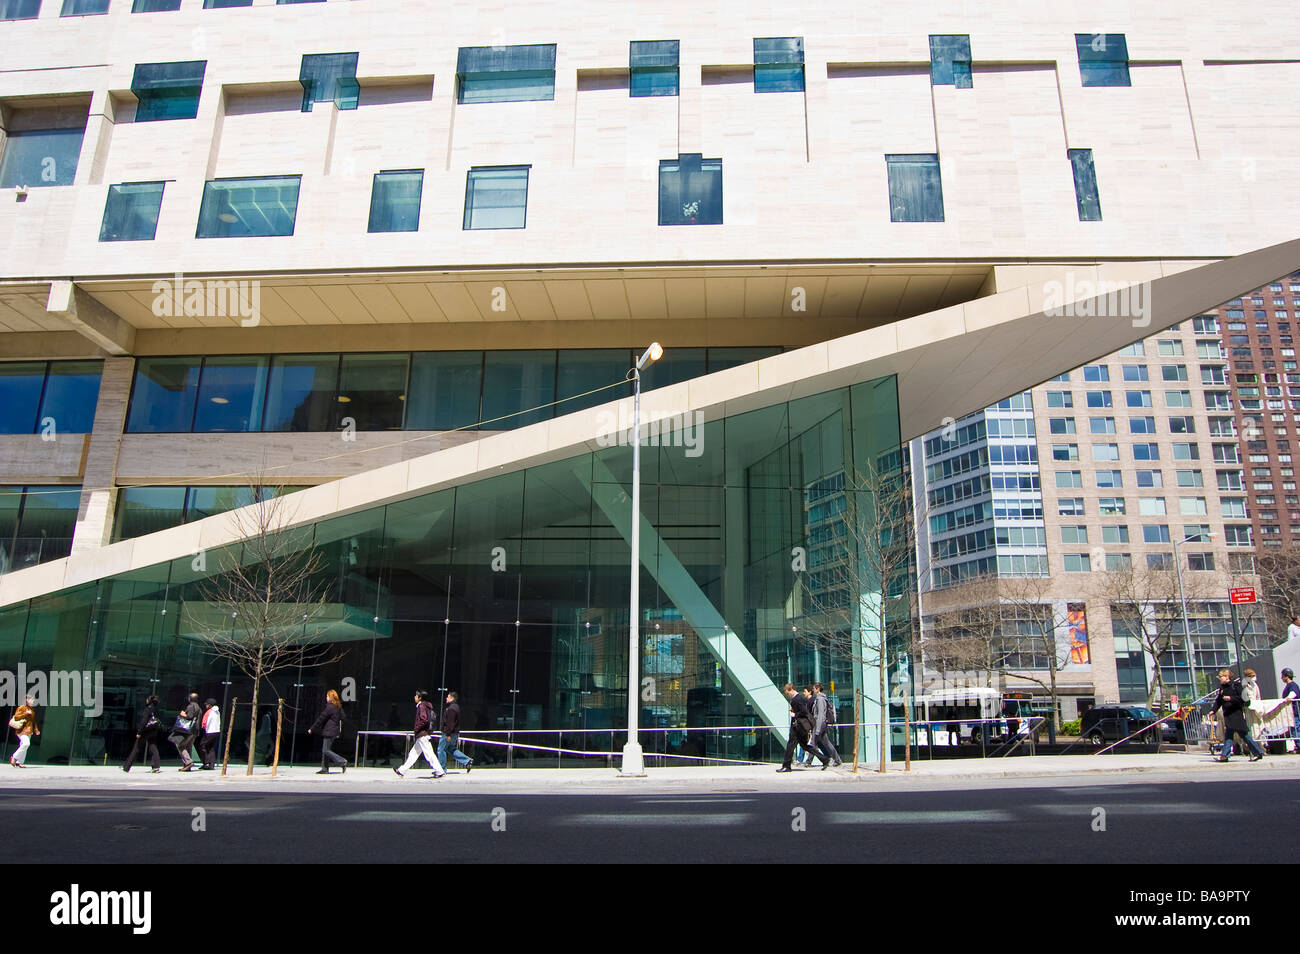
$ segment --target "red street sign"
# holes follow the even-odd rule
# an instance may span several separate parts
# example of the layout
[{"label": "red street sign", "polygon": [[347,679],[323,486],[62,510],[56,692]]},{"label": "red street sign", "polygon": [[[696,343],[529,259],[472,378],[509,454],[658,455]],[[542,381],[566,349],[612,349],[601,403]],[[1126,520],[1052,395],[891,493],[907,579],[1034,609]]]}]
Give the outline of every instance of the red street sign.
[{"label": "red street sign", "polygon": [[1229,588],[1230,604],[1237,604],[1254,603],[1257,601],[1254,587],[1239,587],[1235,588]]}]

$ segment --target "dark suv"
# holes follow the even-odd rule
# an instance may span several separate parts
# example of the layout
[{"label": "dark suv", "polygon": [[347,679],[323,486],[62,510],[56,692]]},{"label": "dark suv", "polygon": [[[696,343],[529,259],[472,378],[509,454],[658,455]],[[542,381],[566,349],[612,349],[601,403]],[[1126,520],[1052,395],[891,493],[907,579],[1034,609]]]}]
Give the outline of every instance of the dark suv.
[{"label": "dark suv", "polygon": [[[1147,707],[1133,705],[1100,705],[1089,710],[1082,716],[1080,735],[1097,746],[1121,740],[1158,721],[1159,717]],[[1178,742],[1177,730],[1170,720],[1160,724],[1161,742]],[[1133,741],[1150,743],[1157,740],[1152,737],[1156,729],[1137,737]],[[1127,719],[1126,731],[1120,732],[1125,726],[1124,719]]]}]

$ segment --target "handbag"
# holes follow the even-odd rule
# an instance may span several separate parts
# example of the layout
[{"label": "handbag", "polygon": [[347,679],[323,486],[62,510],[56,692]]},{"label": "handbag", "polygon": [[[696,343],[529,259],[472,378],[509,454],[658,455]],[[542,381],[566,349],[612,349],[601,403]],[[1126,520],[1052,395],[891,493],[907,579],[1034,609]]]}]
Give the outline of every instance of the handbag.
[{"label": "handbag", "polygon": [[188,735],[193,727],[193,720],[178,716],[172,730],[175,733]]}]

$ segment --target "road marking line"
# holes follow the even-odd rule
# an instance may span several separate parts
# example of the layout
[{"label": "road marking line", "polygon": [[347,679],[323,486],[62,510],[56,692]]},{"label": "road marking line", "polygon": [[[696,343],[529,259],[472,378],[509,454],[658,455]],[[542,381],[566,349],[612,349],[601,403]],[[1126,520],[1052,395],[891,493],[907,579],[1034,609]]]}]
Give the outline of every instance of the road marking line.
[{"label": "road marking line", "polygon": [[[461,811],[455,812],[412,809],[408,811],[379,810],[356,812],[333,817],[330,821],[397,822],[406,822],[470,824],[489,824],[494,820],[491,811]],[[521,811],[512,811],[508,813],[512,821],[522,815]]]},{"label": "road marking line", "polygon": [[629,826],[675,826],[692,827],[740,825],[750,821],[753,816],[748,813],[707,813],[675,814],[653,813],[589,813],[557,819],[555,823],[563,825],[584,825],[599,826],[606,825]]},{"label": "road marking line", "polygon": [[867,811],[859,812],[833,811],[822,814],[819,818],[831,824],[912,824],[991,822],[1009,822],[1015,819],[1011,812],[1000,810],[955,810],[913,811],[901,810],[897,811]]}]

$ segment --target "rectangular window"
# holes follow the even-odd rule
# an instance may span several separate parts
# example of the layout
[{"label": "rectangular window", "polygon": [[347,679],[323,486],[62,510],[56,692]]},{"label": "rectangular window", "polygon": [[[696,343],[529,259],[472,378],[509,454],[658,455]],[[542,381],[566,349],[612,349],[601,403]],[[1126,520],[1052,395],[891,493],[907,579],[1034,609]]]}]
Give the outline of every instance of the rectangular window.
[{"label": "rectangular window", "polygon": [[1102,220],[1097,182],[1091,149],[1068,149],[1067,153],[1072,169],[1078,216],[1080,221],[1098,221]]},{"label": "rectangular window", "polygon": [[1088,534],[1086,526],[1074,525],[1069,525],[1060,527],[1061,539],[1062,544],[1086,545],[1088,542]]},{"label": "rectangular window", "polygon": [[1058,435],[1072,434],[1076,433],[1076,421],[1072,418],[1049,418],[1049,430],[1051,434]]},{"label": "rectangular window", "polygon": [[1108,408],[1113,406],[1111,391],[1091,391],[1086,393],[1086,403],[1089,408]]},{"label": "rectangular window", "polygon": [[375,174],[372,187],[372,198],[368,226],[368,232],[418,232],[423,174],[423,170],[382,171]]},{"label": "rectangular window", "polygon": [[412,356],[406,426],[407,430],[449,430],[475,427],[478,421],[482,379],[483,353],[479,351],[462,352],[437,352],[417,353]]},{"label": "rectangular window", "polygon": [[1199,460],[1199,445],[1194,443],[1180,442],[1173,444],[1173,459],[1178,461]]},{"label": "rectangular window", "polygon": [[235,356],[231,357],[210,357],[204,360],[201,372],[193,431],[203,433],[255,432],[261,430],[263,408],[266,394],[268,358],[255,356]]},{"label": "rectangular window", "polygon": [[1143,525],[1143,541],[1148,544],[1171,543],[1170,531],[1167,525]]},{"label": "rectangular window", "polygon": [[556,44],[459,48],[457,65],[458,104],[554,100]]},{"label": "rectangular window", "polygon": [[1099,470],[1095,471],[1096,481],[1097,488],[1119,488],[1123,486],[1121,471],[1115,470]]},{"label": "rectangular window", "polygon": [[252,0],[205,0],[203,5],[205,9],[214,8],[219,8],[242,7],[252,6]]},{"label": "rectangular window", "polygon": [[338,354],[320,355],[278,355],[274,357],[270,373],[263,430],[269,432],[295,432],[324,431],[333,427],[336,417],[338,373],[340,358]]},{"label": "rectangular window", "polygon": [[149,12],[162,12],[179,10],[181,5],[180,0],[133,0],[132,13]]},{"label": "rectangular window", "polygon": [[529,166],[471,168],[468,172],[463,230],[493,229],[518,229],[526,227],[526,218]]},{"label": "rectangular window", "polygon": [[886,154],[891,222],[943,222],[944,216],[939,158],[935,154]]},{"label": "rectangular window", "polygon": [[1169,570],[1173,568],[1172,555],[1168,553],[1151,553],[1146,555],[1147,568],[1150,570]]},{"label": "rectangular window", "polygon": [[1194,571],[1213,571],[1215,568],[1214,553],[1188,553],[1188,569]]},{"label": "rectangular window", "polygon": [[1115,418],[1111,417],[1090,417],[1090,434],[1116,434],[1116,425]]},{"label": "rectangular window", "polygon": [[802,37],[758,38],[753,39],[754,61],[754,89],[756,93],[804,91],[804,50]]},{"label": "rectangular window", "polygon": [[1162,477],[1162,472],[1158,470],[1138,470],[1136,473],[1137,486],[1140,488],[1158,488],[1163,486]]},{"label": "rectangular window", "polygon": [[304,90],[301,111],[309,113],[316,102],[334,102],[339,109],[356,109],[359,101],[359,85],[356,79],[356,72],[359,53],[343,53],[302,55],[299,80]]},{"label": "rectangular window", "polygon": [[1153,443],[1141,443],[1132,445],[1133,459],[1136,461],[1155,461],[1159,460],[1159,448],[1157,444]]},{"label": "rectangular window", "polygon": [[970,35],[929,35],[932,86],[949,85],[959,88],[972,88]]},{"label": "rectangular window", "polygon": [[367,354],[346,354],[342,357],[334,428],[342,426],[346,417],[354,420],[356,430],[365,431],[397,430],[402,427],[409,362],[409,355],[405,353]]},{"label": "rectangular window", "polygon": [[1103,543],[1108,544],[1125,544],[1129,543],[1129,531],[1127,525],[1101,526],[1101,538]]},{"label": "rectangular window", "polygon": [[1131,571],[1132,567],[1132,558],[1130,553],[1105,553],[1105,569],[1108,571]]},{"label": "rectangular window", "polygon": [[507,430],[521,427],[554,417],[556,351],[491,351],[486,353],[483,395],[483,428],[487,430]]},{"label": "rectangular window", "polygon": [[1203,474],[1198,470],[1178,470],[1176,473],[1176,482],[1178,487],[1204,487]]},{"label": "rectangular window", "polygon": [[46,376],[46,364],[41,362],[0,363],[0,406],[6,410],[0,417],[0,434],[31,434],[36,431],[38,422],[37,410],[40,404]]},{"label": "rectangular window", "polygon": [[1073,408],[1072,392],[1064,391],[1046,391],[1047,405],[1050,408]]},{"label": "rectangular window", "polygon": [[1123,380],[1126,382],[1144,382],[1148,381],[1148,369],[1146,365],[1124,365],[1122,369]]},{"label": "rectangular window", "polygon": [[64,0],[60,14],[61,17],[107,14],[109,6],[109,0]]},{"label": "rectangular window", "polygon": [[1181,357],[1184,353],[1181,341],[1162,341],[1157,341],[1159,357]]},{"label": "rectangular window", "polygon": [[80,433],[91,434],[100,385],[102,370],[102,361],[55,361],[50,364],[46,377],[37,426],[38,431],[47,418],[53,419],[59,432],[71,434]]},{"label": "rectangular window", "polygon": [[1075,461],[1079,460],[1079,450],[1077,444],[1052,444],[1052,459],[1056,461]]},{"label": "rectangular window", "polygon": [[1085,503],[1083,498],[1063,498],[1058,501],[1058,514],[1061,516],[1083,516],[1085,513]]},{"label": "rectangular window", "polygon": [[84,127],[58,129],[13,131],[8,133],[3,144],[3,153],[0,157],[0,188],[61,186],[73,185],[84,135]]},{"label": "rectangular window", "polygon": [[1148,408],[1152,407],[1151,392],[1147,391],[1125,391],[1126,406],[1130,408]]},{"label": "rectangular window", "polygon": [[629,92],[631,97],[674,96],[679,95],[679,56],[680,40],[665,41],[630,41],[630,73]]},{"label": "rectangular window", "polygon": [[561,415],[602,404],[631,394],[630,385],[598,391],[592,395],[586,392],[625,380],[634,358],[627,349],[575,349],[558,351],[556,382],[556,414]]},{"label": "rectangular window", "polygon": [[1171,382],[1187,381],[1188,378],[1186,366],[1182,365],[1164,365],[1161,368],[1162,381]]},{"label": "rectangular window", "polygon": [[1192,403],[1190,391],[1165,391],[1167,408],[1192,408]]},{"label": "rectangular window", "polygon": [[1119,450],[1117,444],[1110,443],[1092,444],[1092,459],[1095,461],[1119,461]]},{"label": "rectangular window", "polygon": [[683,154],[676,160],[661,160],[659,172],[659,226],[686,225],[718,225],[723,223],[722,159],[704,159],[701,154]]},{"label": "rectangular window", "polygon": [[189,432],[192,426],[202,358],[196,357],[183,357],[142,358],[138,359],[126,430],[130,433],[166,433]]},{"label": "rectangular window", "polygon": [[1056,471],[1056,487],[1059,489],[1081,489],[1083,485],[1081,471]]},{"label": "rectangular window", "polygon": [[0,21],[28,19],[37,18],[39,14],[40,0],[0,0]]},{"label": "rectangular window", "polygon": [[1129,417],[1129,429],[1131,434],[1152,434],[1156,433],[1156,426],[1154,417]]},{"label": "rectangular window", "polygon": [[1114,86],[1131,86],[1128,64],[1128,55],[1125,34],[1075,34],[1082,83],[1083,87]]},{"label": "rectangular window", "polygon": [[1088,554],[1076,554],[1068,553],[1063,555],[1064,567],[1065,572],[1090,572],[1090,558]]},{"label": "rectangular window", "polygon": [[116,241],[152,241],[155,237],[157,224],[164,188],[164,182],[114,184],[109,187],[99,240],[103,242]]},{"label": "rectangular window", "polygon": [[1108,367],[1104,365],[1089,365],[1083,367],[1084,382],[1107,382],[1110,380]]},{"label": "rectangular window", "polygon": [[1166,502],[1164,498],[1141,498],[1139,502],[1139,511],[1140,515],[1164,515],[1167,513],[1166,506]]},{"label": "rectangular window", "polygon": [[1104,497],[1099,499],[1099,513],[1103,516],[1126,515],[1126,502],[1125,498]]},{"label": "rectangular window", "polygon": [[1185,516],[1188,515],[1207,515],[1208,511],[1206,498],[1202,497],[1180,497],[1180,514]]},{"label": "rectangular window", "polygon": [[1116,355],[1120,357],[1145,357],[1145,341],[1138,341],[1116,352]]},{"label": "rectangular window", "polygon": [[201,238],[264,236],[290,236],[294,233],[301,175],[274,177],[217,179],[205,183],[196,237]]},{"label": "rectangular window", "polygon": [[206,60],[177,62],[136,64],[130,88],[138,100],[134,121],[140,122],[195,118],[206,68]]}]

